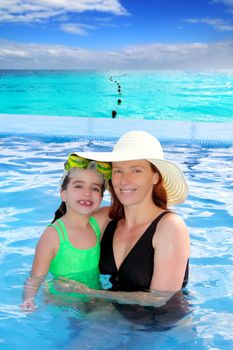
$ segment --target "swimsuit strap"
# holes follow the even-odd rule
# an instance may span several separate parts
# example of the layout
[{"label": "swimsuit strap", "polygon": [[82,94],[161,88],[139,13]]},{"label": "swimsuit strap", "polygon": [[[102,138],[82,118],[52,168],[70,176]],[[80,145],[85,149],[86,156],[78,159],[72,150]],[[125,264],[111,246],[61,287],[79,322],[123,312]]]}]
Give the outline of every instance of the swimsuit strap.
[{"label": "swimsuit strap", "polygon": [[157,225],[158,223],[162,217],[169,213],[171,213],[171,211],[167,210],[166,210],[160,214],[155,218],[153,222],[156,222]]},{"label": "swimsuit strap", "polygon": [[[48,225],[48,227],[51,226],[55,228],[58,233],[61,242],[62,241],[69,241],[69,240],[67,232],[65,225],[61,219],[59,219],[55,222],[59,225],[53,224]],[[92,215],[89,219],[89,222],[98,239],[99,239],[101,235],[101,231],[97,221]]]},{"label": "swimsuit strap", "polygon": [[69,241],[69,240],[67,232],[65,225],[61,219],[58,219],[57,221],[61,228],[63,233],[64,237],[63,236],[64,241]]},{"label": "swimsuit strap", "polygon": [[51,224],[49,224],[48,227],[52,227],[55,228],[56,232],[57,231],[60,241],[61,242],[65,240],[64,237],[64,233],[59,225]]},{"label": "swimsuit strap", "polygon": [[171,211],[167,210],[163,212],[158,215],[151,223],[148,228],[145,232],[146,232],[153,237],[156,231],[157,227],[157,226],[159,222],[162,218],[164,216],[169,213],[171,213]]},{"label": "swimsuit strap", "polygon": [[101,235],[101,231],[97,221],[93,216],[90,216],[89,222],[97,237],[99,239]]}]

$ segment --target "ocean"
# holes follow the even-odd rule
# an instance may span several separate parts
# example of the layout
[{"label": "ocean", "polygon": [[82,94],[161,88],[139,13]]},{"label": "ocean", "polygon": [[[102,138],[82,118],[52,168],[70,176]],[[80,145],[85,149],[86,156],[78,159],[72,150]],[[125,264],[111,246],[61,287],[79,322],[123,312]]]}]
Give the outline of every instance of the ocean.
[{"label": "ocean", "polygon": [[101,71],[55,71],[43,70],[39,71],[29,70],[0,70],[0,114],[40,115],[53,116],[70,116],[88,118],[112,118],[112,111],[116,112],[116,118],[123,119],[139,119],[179,121],[210,122],[225,123],[232,121],[233,111],[233,71],[192,72],[188,71]]}]

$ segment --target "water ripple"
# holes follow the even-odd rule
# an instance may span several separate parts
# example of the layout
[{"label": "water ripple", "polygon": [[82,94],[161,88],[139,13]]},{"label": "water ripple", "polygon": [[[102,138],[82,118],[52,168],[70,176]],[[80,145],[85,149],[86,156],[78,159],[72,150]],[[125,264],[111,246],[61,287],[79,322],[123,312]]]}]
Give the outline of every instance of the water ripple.
[{"label": "water ripple", "polygon": [[[147,327],[130,322],[115,313],[106,313],[105,307],[86,318],[55,306],[44,304],[42,292],[38,298],[39,309],[33,316],[26,316],[19,311],[18,306],[20,302],[23,284],[30,270],[37,240],[53,216],[54,212],[60,204],[59,185],[63,170],[63,164],[68,154],[76,150],[95,150],[108,151],[112,148],[113,142],[107,141],[95,141],[91,142],[79,141],[37,141],[20,137],[6,137],[0,139],[0,191],[1,195],[0,226],[0,268],[1,274],[0,297],[2,301],[0,308],[1,326],[7,335],[10,328],[12,335],[0,340],[1,345],[5,343],[10,344],[8,348],[23,349],[15,346],[12,329],[21,334],[30,332],[30,337],[24,340],[24,349],[37,339],[40,346],[47,348],[55,344],[69,342],[72,332],[74,344],[85,344],[88,335],[94,339],[96,348],[108,349],[106,342],[96,336],[96,329],[100,330],[101,334],[109,334],[109,340],[114,332],[125,336],[125,345],[138,349],[153,346],[159,349],[161,344],[166,344],[167,348],[177,345],[174,349],[182,348],[181,344],[202,349],[225,349],[225,345],[232,348],[233,279],[232,265],[233,261],[233,211],[232,198],[233,176],[232,169],[233,149],[200,147],[200,145],[164,145],[165,157],[181,166],[188,181],[190,192],[187,200],[184,204],[177,206],[176,210],[186,221],[191,237],[190,280],[188,285],[187,306],[189,314],[179,321],[174,329],[155,333]],[[109,203],[110,198],[107,192],[104,198],[105,203]],[[49,332],[52,326],[57,330],[56,335]],[[59,338],[62,333],[63,340]]]}]

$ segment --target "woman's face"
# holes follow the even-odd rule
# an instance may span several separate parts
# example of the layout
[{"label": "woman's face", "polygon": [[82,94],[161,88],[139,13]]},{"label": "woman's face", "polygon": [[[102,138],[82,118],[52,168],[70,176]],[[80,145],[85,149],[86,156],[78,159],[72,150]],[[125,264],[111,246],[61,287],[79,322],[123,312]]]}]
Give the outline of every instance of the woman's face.
[{"label": "woman's face", "polygon": [[149,162],[145,160],[131,160],[133,161],[113,162],[112,165],[112,184],[116,195],[118,199],[123,205],[128,206],[132,205],[139,204],[146,200],[152,200],[152,195],[153,185],[157,183],[158,179],[158,174],[153,171]]}]

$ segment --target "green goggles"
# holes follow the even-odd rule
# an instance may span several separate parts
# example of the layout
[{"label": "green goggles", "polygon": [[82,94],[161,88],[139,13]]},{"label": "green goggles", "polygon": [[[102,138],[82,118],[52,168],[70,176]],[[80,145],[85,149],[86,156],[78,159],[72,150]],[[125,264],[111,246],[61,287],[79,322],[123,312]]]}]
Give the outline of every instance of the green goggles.
[{"label": "green goggles", "polygon": [[96,170],[101,174],[104,176],[105,180],[109,180],[111,179],[112,171],[111,164],[106,162],[95,161],[84,158],[81,157],[75,154],[69,154],[67,161],[64,164],[64,169],[67,171],[71,169],[71,168],[88,169],[90,165],[94,162],[96,165]]}]

